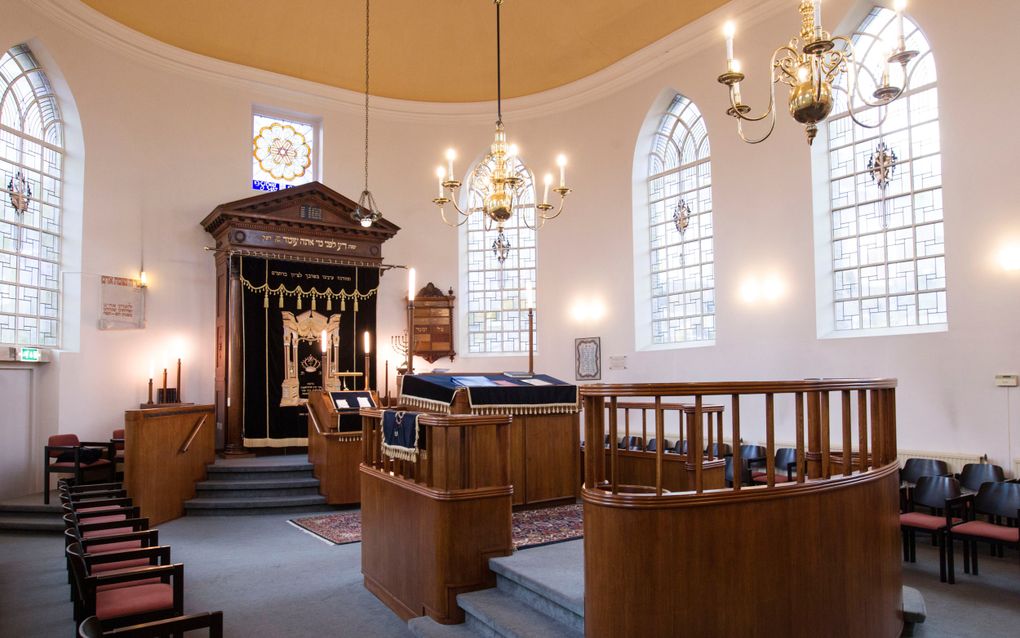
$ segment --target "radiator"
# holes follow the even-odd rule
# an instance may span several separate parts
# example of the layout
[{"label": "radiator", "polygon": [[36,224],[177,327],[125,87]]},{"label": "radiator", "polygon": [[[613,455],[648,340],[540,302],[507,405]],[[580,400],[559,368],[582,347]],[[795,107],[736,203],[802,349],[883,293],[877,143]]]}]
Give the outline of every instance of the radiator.
[{"label": "radiator", "polygon": [[970,463],[980,463],[983,459],[987,461],[986,455],[980,455],[973,453],[955,453],[909,450],[898,450],[898,460],[901,467],[907,458],[923,458],[940,460],[947,463],[951,473],[958,473],[962,471],[964,465]]}]

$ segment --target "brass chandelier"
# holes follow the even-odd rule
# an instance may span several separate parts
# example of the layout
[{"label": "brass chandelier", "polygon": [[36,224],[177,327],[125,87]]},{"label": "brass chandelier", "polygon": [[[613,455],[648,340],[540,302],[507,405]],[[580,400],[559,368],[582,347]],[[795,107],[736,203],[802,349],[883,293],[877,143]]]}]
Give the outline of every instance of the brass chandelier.
[{"label": "brass chandelier", "polygon": [[[508,256],[511,247],[503,228],[526,199],[530,170],[519,160],[517,145],[508,143],[501,112],[501,84],[500,7],[503,0],[494,0],[496,10],[497,94],[497,118],[494,139],[485,157],[473,170],[468,178],[471,189],[478,193],[482,201],[481,209],[471,210],[469,202],[466,211],[457,203],[457,193],[462,183],[455,178],[454,167],[457,152],[451,148],[446,151],[447,167],[440,166],[435,170],[438,181],[438,196],[431,200],[440,208],[442,221],[452,227],[462,226],[476,212],[484,212],[487,230],[495,224],[499,234],[491,247],[501,265]],[[534,222],[529,222],[528,216],[521,213],[525,227],[537,230],[562,213],[565,198],[572,191],[565,184],[566,156],[561,154],[556,158],[559,169],[559,186],[552,189],[560,198],[558,206],[548,203],[548,194],[554,177],[548,173],[544,176],[545,187],[542,202],[535,204]],[[452,221],[448,218],[444,207],[450,203],[459,216]]]},{"label": "brass chandelier", "polygon": [[[737,119],[738,133],[743,141],[754,144],[763,141],[771,135],[776,123],[775,87],[779,82],[789,86],[788,106],[792,117],[804,125],[809,145],[817,134],[817,125],[829,115],[834,105],[834,85],[844,77],[848,113],[855,123],[866,128],[875,128],[881,125],[888,113],[888,108],[882,111],[877,122],[865,123],[859,119],[854,104],[856,96],[865,108],[886,106],[904,93],[908,77],[907,64],[919,55],[917,51],[907,50],[903,32],[903,11],[906,7],[906,0],[894,0],[898,35],[885,61],[885,67],[871,94],[874,101],[869,101],[862,91],[857,73],[857,65],[861,62],[856,54],[852,36],[832,35],[824,30],[821,23],[821,0],[802,0],[798,10],[801,15],[801,30],[799,35],[773,52],[770,67],[771,78],[769,103],[765,113],[751,116],[751,108],[742,101],[740,84],[745,78],[733,53],[734,22],[727,22],[724,28],[727,48],[727,72],[718,77],[719,82],[729,87],[730,106],[726,113]],[[743,122],[758,122],[770,119],[767,131],[759,138],[748,137],[743,130]],[[894,86],[890,81],[889,66],[900,64],[904,86]]]}]

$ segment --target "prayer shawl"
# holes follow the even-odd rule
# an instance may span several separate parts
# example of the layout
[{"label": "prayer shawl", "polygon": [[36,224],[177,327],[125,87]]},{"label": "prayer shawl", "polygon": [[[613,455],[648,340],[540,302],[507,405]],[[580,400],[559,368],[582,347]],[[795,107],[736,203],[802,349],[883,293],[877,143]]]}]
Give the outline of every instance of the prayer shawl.
[{"label": "prayer shawl", "polygon": [[382,453],[389,458],[417,462],[418,455],[425,447],[425,439],[424,432],[419,427],[419,413],[389,410],[384,410],[383,415],[383,432]]}]

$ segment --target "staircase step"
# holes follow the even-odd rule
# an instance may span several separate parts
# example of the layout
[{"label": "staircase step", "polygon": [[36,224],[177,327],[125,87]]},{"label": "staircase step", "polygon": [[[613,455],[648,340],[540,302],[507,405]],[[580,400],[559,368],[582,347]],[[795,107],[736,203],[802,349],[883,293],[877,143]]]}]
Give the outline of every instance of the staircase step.
[{"label": "staircase step", "polygon": [[6,512],[0,515],[0,530],[8,530],[61,533],[65,530],[65,526],[61,517],[50,514],[19,514]]},{"label": "staircase step", "polygon": [[479,633],[473,629],[464,624],[450,625],[444,625],[427,616],[421,616],[408,621],[407,625],[411,634],[420,638],[483,638],[484,634]]},{"label": "staircase step", "polygon": [[269,513],[293,513],[315,511],[321,511],[328,508],[325,496],[317,495],[255,497],[237,498],[214,498],[200,497],[191,499],[185,502],[184,506],[188,515],[201,516],[247,515]]},{"label": "staircase step", "polygon": [[457,603],[465,611],[467,627],[483,635],[508,638],[581,638],[584,633],[536,610],[521,600],[497,589],[489,589],[457,595]]},{"label": "staircase step", "polygon": [[51,514],[59,514],[63,511],[58,497],[51,500],[50,504],[43,504],[40,496],[39,503],[0,504],[0,514],[5,513],[28,513]]},{"label": "staircase step", "polygon": [[318,495],[320,482],[312,476],[297,478],[278,478],[274,476],[260,480],[213,479],[196,483],[197,498],[231,498],[252,497]]},{"label": "staircase step", "polygon": [[519,551],[510,556],[490,559],[488,568],[497,574],[497,590],[514,597],[536,610],[553,618],[579,632],[584,632],[584,606],[583,541],[578,540]]},{"label": "staircase step", "polygon": [[207,478],[211,480],[256,481],[276,480],[298,478],[307,478],[312,476],[313,466],[309,465],[306,467],[289,465],[283,466],[245,467],[231,466],[224,467],[212,466],[207,466]]}]

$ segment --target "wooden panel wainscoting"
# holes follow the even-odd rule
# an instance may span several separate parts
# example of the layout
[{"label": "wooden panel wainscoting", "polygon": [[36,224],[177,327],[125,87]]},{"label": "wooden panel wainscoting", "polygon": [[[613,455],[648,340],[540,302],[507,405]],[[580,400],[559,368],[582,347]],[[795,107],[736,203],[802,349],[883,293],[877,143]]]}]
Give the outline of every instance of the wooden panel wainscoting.
[{"label": "wooden panel wainscoting", "polygon": [[584,493],[585,589],[585,624],[587,637],[688,635],[695,636],[799,636],[896,637],[902,629],[897,467],[890,465],[877,472],[846,478],[737,491],[722,490],[701,495],[666,495],[646,504],[640,496]]},{"label": "wooden panel wainscoting", "polygon": [[184,514],[184,502],[195,496],[195,483],[206,478],[206,466],[215,462],[216,425],[214,404],[130,410],[125,412],[125,442],[124,483],[128,494],[140,508],[141,516],[148,518],[153,525],[177,518]]},{"label": "wooden panel wainscoting", "polygon": [[362,568],[365,586],[404,620],[425,614],[444,624],[462,623],[465,615],[455,602],[457,594],[495,586],[495,574],[488,569],[488,558],[512,554],[510,456],[511,416],[460,416],[424,414],[418,418],[427,445],[416,461],[390,459],[381,454],[381,410],[363,409],[361,482]]},{"label": "wooden panel wainscoting", "polygon": [[[586,445],[584,463],[585,635],[591,637],[692,635],[699,636],[861,636],[893,638],[903,630],[900,548],[895,379],[808,379],[792,381],[602,384],[581,386]],[[654,437],[662,442],[667,400],[693,399],[693,419],[685,419],[689,450],[711,449],[713,440],[741,442],[741,399],[750,396],[765,407],[757,423],[764,423],[767,454],[760,469],[764,484],[744,483],[738,470],[732,488],[719,489],[716,466],[728,462],[709,453],[689,455],[683,463],[662,451],[620,450],[618,440],[630,426],[626,408],[622,428],[618,414],[627,398],[644,398],[654,415]],[[785,427],[794,429],[798,471],[791,482],[778,482],[775,461],[776,395],[796,403]],[[729,398],[728,429],[721,411],[711,420],[705,398]],[[741,447],[735,445],[729,463],[745,470]],[[846,463],[839,448],[857,446]],[[679,474],[685,491],[672,491]],[[609,436],[610,448],[592,444]],[[648,439],[651,423],[643,424],[642,436]]]},{"label": "wooden panel wainscoting", "polygon": [[360,500],[360,474],[358,469],[362,456],[362,431],[343,432],[337,431],[338,414],[329,395],[321,391],[310,392],[308,399],[308,459],[313,465],[313,475],[320,480],[319,490],[330,505],[357,504]]}]

